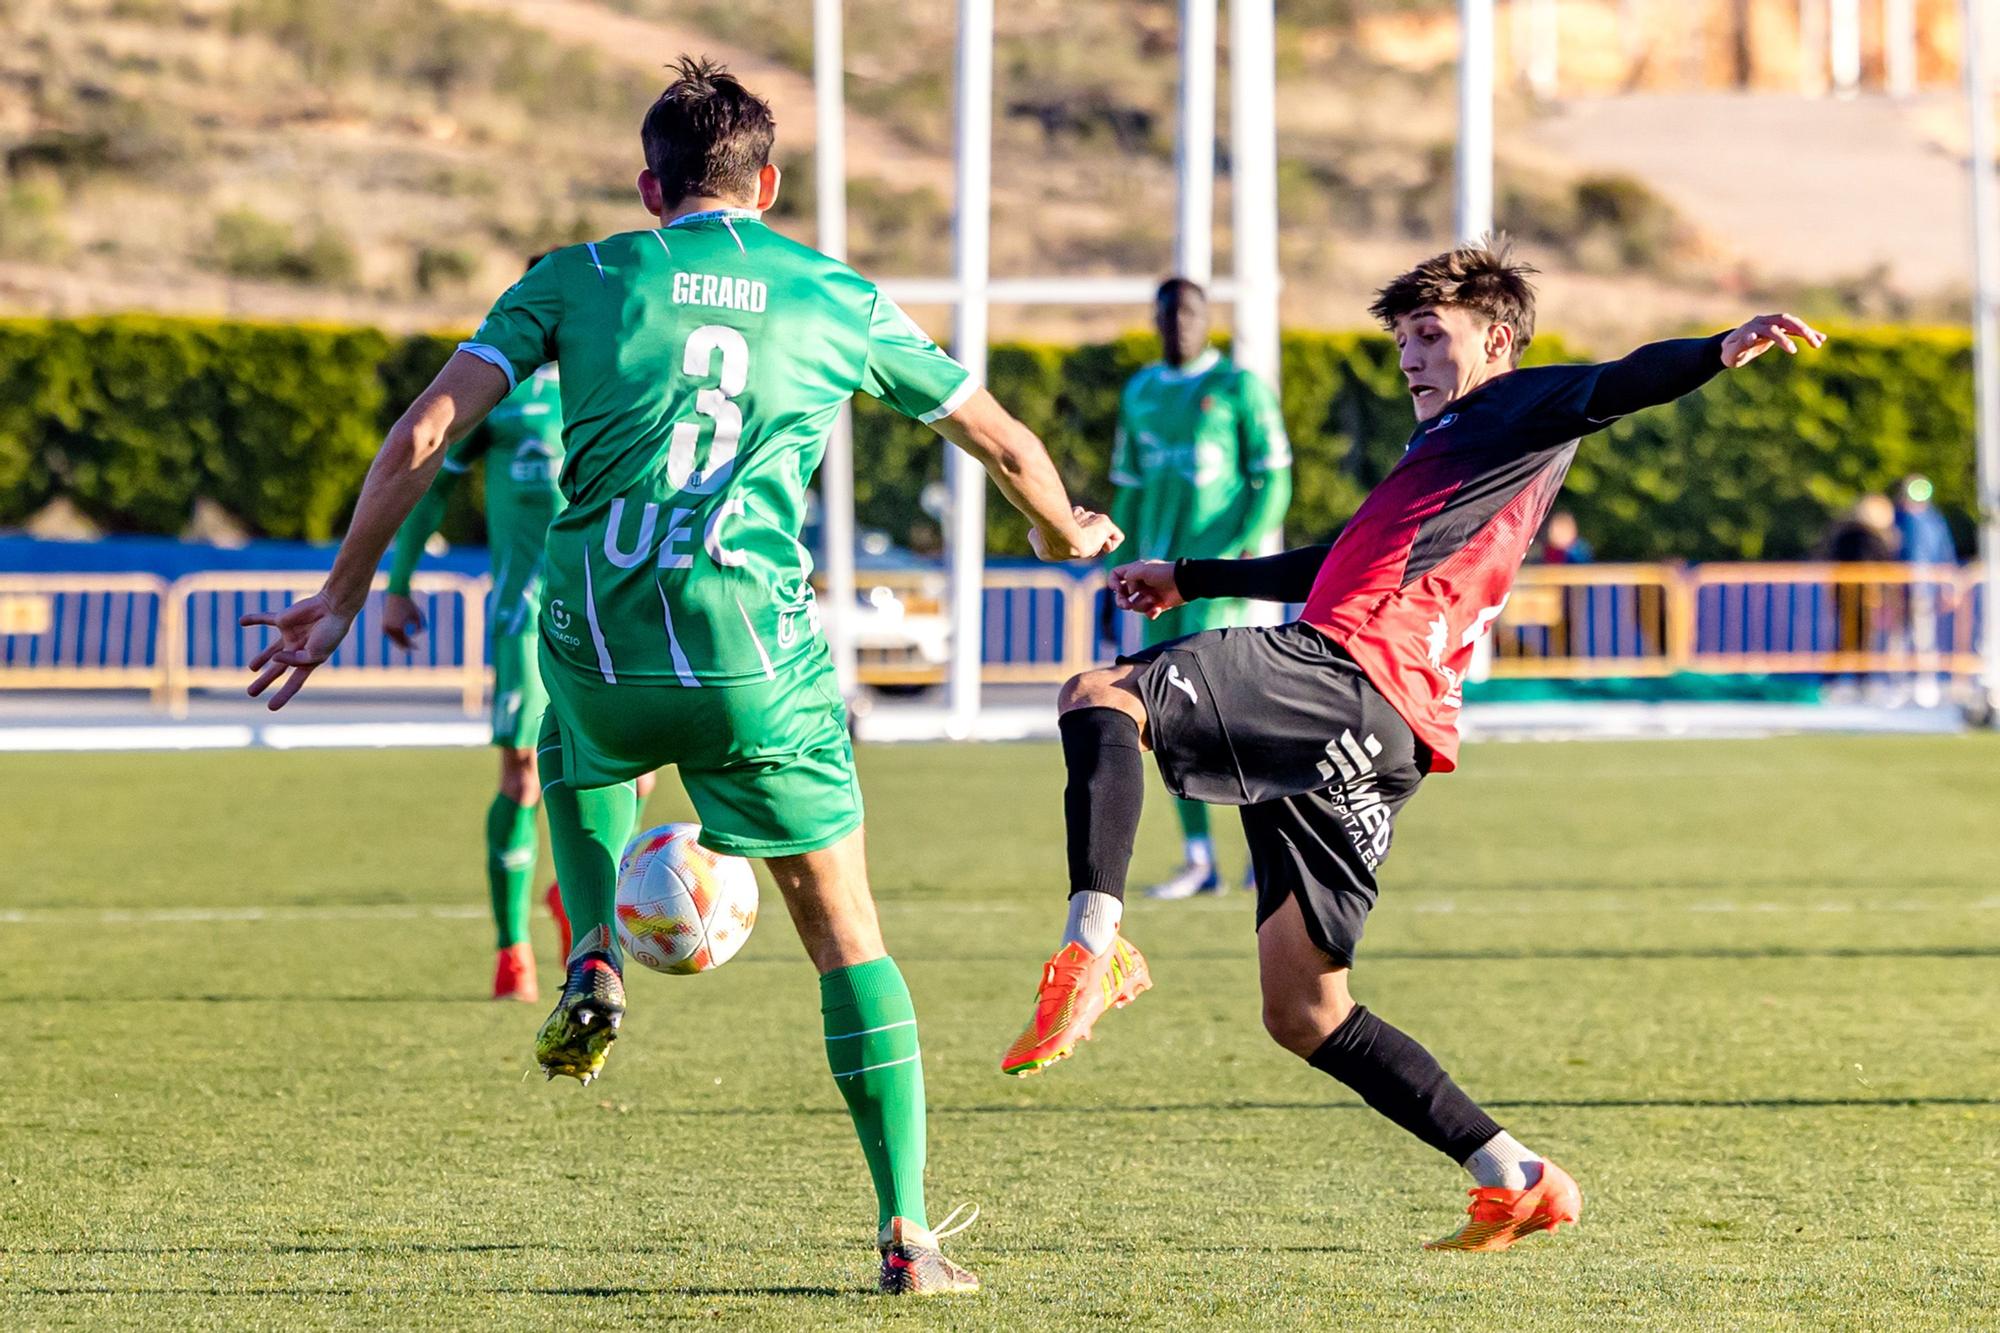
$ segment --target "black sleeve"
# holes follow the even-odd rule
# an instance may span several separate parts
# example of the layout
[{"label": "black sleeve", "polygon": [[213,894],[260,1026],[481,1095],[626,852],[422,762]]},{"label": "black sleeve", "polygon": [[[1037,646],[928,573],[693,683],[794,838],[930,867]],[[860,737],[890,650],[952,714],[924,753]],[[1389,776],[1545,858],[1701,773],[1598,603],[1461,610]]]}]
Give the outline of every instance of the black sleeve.
[{"label": "black sleeve", "polygon": [[1274,556],[1246,559],[1180,559],[1175,566],[1175,583],[1182,596],[1190,601],[1205,598],[1247,598],[1285,602],[1302,602],[1308,597],[1316,577],[1331,548],[1330,544],[1292,549]]},{"label": "black sleeve", "polygon": [[1699,388],[1722,370],[1721,349],[1726,332],[1708,338],[1671,340],[1645,345],[1619,360],[1591,368],[1581,409],[1593,429],[1642,409],[1671,402]]}]

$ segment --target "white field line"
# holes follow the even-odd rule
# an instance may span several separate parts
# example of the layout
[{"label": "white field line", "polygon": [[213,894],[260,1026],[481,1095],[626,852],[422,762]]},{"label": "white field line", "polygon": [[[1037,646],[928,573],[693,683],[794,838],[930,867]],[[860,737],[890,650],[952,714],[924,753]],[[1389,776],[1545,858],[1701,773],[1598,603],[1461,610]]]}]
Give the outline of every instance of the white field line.
[{"label": "white field line", "polygon": [[0,727],[0,752],[76,753],[81,752],[173,751],[247,748],[255,743],[256,731],[249,725],[109,725],[66,727],[44,726]]},{"label": "white field line", "polygon": [[187,924],[241,922],[302,922],[435,919],[450,920],[483,919],[489,915],[487,908],[467,906],[412,906],[388,904],[375,904],[346,907],[221,907],[77,909],[73,908],[0,910],[0,925],[72,924],[84,921],[111,925],[144,924]]},{"label": "white field line", "polygon": [[[147,924],[262,923],[392,920],[483,920],[488,914],[485,907],[375,904],[346,907],[298,907],[64,908],[0,909],[0,925],[26,925],[96,923],[111,925]],[[1393,903],[1387,908],[1424,914],[1532,917],[1596,913],[1766,914],[1770,915],[1948,913],[2000,910],[2000,895],[1962,903],[1887,902],[1863,904],[1826,902],[1806,904],[1765,901],[1706,900],[1680,905],[1620,903],[1511,905],[1471,903],[1453,899],[1416,899]],[[1015,903],[890,901],[881,905],[891,913],[992,914],[1036,913],[1048,915],[1056,910],[1046,904]],[[1162,912],[1242,912],[1248,908],[1248,894],[1151,910]]]}]

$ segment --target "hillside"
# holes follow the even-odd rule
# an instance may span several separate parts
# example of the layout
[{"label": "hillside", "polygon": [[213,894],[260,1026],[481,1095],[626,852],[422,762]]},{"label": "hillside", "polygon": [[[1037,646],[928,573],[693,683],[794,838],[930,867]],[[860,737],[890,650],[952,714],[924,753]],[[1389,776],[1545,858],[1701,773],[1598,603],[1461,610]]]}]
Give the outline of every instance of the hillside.
[{"label": "hillside", "polygon": [[[776,223],[810,240],[812,115],[804,5],[794,0],[108,0],[8,0],[0,21],[0,312],[69,313],[135,308],[422,327],[469,323],[533,248],[644,224],[630,191],[638,119],[671,56],[693,48],[725,59],[774,101],[789,184]],[[1511,92],[1504,107],[1501,217],[1546,267],[1544,323],[1593,346],[1718,319],[1750,300],[1801,303],[1816,315],[1949,312],[1966,243],[1937,106],[1847,103],[1834,123],[1799,101],[1731,113],[1729,101],[1585,100],[1544,109]],[[1281,5],[1280,60],[1282,246],[1288,323],[1357,325],[1370,283],[1447,236],[1453,127],[1451,5],[1387,4],[1362,23],[1353,5]],[[998,272],[1161,272],[1170,257],[1176,6],[1163,0],[1009,0],[998,36],[994,263]],[[952,0],[848,0],[850,213],[856,261],[877,274],[939,274],[949,262]],[[996,311],[996,335],[1102,333],[1138,323],[1140,311]],[[1766,162],[1808,195],[1810,244],[1795,243],[1802,207],[1789,195],[1746,218],[1741,197]],[[1865,140],[1865,179],[1844,156]]]}]

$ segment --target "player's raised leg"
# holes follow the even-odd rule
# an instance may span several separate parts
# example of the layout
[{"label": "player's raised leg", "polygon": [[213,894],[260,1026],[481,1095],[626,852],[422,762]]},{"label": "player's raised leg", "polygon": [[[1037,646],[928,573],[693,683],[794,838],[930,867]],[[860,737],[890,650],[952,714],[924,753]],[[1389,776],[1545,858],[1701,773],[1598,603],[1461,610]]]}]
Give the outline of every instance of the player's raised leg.
[{"label": "player's raised leg", "polygon": [[819,974],[825,1046],[831,1074],[848,1107],[877,1192],[881,1290],[888,1294],[929,1295],[978,1290],[978,1278],[942,1255],[938,1235],[931,1230],[925,1204],[926,1112],[921,1050],[913,1002],[901,972],[884,947],[866,874],[863,833],[858,829],[825,849],[766,859],[807,952]]},{"label": "player's raised leg", "polygon": [[1581,1193],[1566,1172],[1521,1145],[1465,1094],[1424,1047],[1353,1000],[1348,989],[1349,968],[1328,956],[1310,935],[1297,895],[1288,894],[1257,930],[1264,1025],[1276,1043],[1355,1091],[1373,1109],[1464,1167],[1474,1179],[1469,1221],[1454,1235],[1429,1243],[1430,1249],[1499,1250],[1530,1234],[1578,1220]]},{"label": "player's raised leg", "polygon": [[[567,961],[573,946],[572,927],[563,903],[560,880],[553,880],[545,891],[544,900],[558,933],[558,954]],[[657,783],[657,773],[648,772],[640,775],[634,782],[637,810],[635,827],[643,826],[646,804]]]},{"label": "player's raised leg", "polygon": [[553,708],[545,720],[538,753],[553,854],[566,912],[575,932],[562,994],[536,1037],[536,1058],[549,1077],[565,1073],[588,1085],[600,1072],[626,1006],[614,926],[618,859],[631,836],[638,808],[632,783],[579,789],[571,782],[560,731]]},{"label": "player's raised leg", "polygon": [[1059,724],[1068,778],[1064,799],[1070,897],[1068,919],[1060,946],[1044,967],[1034,1011],[1027,1026],[1001,1057],[1002,1072],[1018,1075],[1032,1074],[1070,1055],[1106,1010],[1123,1007],[1152,985],[1145,958],[1119,934],[1126,880],[1143,805],[1146,707],[1131,681],[1139,668],[1124,665],[1079,674],[1066,683],[1059,702]]}]

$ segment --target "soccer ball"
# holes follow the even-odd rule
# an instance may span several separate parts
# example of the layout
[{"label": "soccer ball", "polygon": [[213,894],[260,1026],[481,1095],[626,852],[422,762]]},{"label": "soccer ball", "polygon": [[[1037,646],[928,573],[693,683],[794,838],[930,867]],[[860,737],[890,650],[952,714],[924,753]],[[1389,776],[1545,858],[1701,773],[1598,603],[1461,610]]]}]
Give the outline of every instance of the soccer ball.
[{"label": "soccer ball", "polygon": [[671,823],[643,832],[628,843],[620,860],[615,917],[617,935],[625,952],[652,970],[686,976],[720,967],[739,951],[753,928],[758,908],[759,888],[751,865],[742,858],[717,854],[699,845],[699,824]]}]

